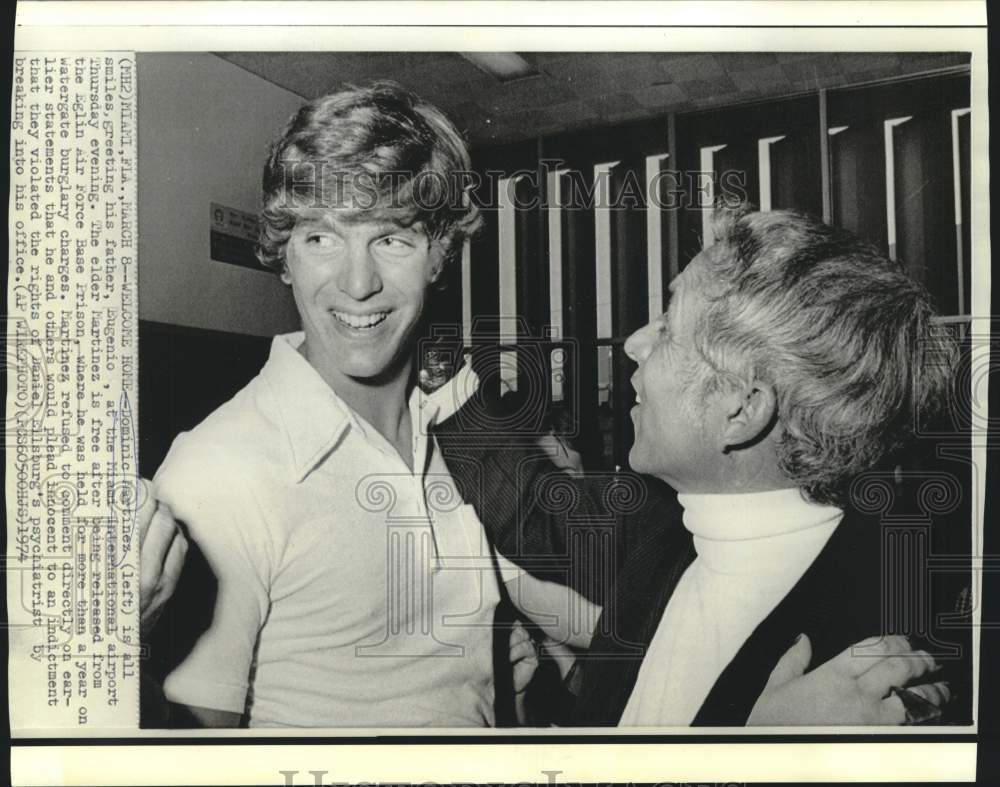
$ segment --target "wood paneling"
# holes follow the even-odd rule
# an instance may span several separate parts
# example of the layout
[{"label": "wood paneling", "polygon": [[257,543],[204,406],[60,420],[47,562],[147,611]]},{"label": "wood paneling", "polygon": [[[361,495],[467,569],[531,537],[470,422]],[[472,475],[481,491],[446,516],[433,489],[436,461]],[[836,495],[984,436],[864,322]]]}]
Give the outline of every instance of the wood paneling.
[{"label": "wood paneling", "polygon": [[955,261],[958,253],[954,228],[954,200],[950,109],[915,114],[912,119],[894,129],[895,182],[897,241],[897,257],[914,278],[924,284],[934,296],[938,310],[945,314],[956,314],[958,310],[958,286]]},{"label": "wood paneling", "polygon": [[886,218],[884,135],[882,121],[873,120],[849,126],[831,137],[830,144],[833,224],[848,230],[886,251],[888,245]]},{"label": "wood paneling", "polygon": [[595,272],[594,210],[570,188],[564,175],[563,182],[564,208],[561,212],[562,222],[562,234],[565,336],[574,341],[573,349],[567,358],[566,371],[567,400],[575,404],[581,431],[581,446],[585,461],[594,463],[600,454],[599,436],[593,426],[597,424],[598,397],[596,355],[596,297]]},{"label": "wood paneling", "polygon": [[[650,201],[629,199],[632,192],[631,184],[645,184],[645,158],[632,157],[625,160],[611,171],[611,193],[616,207],[612,209],[611,238],[613,328],[615,337],[625,337],[642,327],[648,321],[648,267],[646,237],[646,210]],[[635,401],[635,392],[629,381],[637,365],[626,356],[620,344],[613,348],[611,388],[611,403],[614,414],[614,463],[622,467],[628,466],[628,452],[633,442],[633,427],[629,412]],[[662,264],[662,260],[655,260],[653,264]]]}]

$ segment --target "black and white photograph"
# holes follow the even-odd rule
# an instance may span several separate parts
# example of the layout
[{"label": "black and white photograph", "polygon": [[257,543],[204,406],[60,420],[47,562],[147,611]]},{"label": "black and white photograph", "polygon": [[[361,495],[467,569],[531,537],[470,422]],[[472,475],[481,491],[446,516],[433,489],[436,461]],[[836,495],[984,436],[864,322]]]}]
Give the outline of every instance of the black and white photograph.
[{"label": "black and white photograph", "polygon": [[[179,42],[16,51],[12,109],[7,428],[11,682],[25,686],[10,726],[21,737],[90,735],[184,741],[296,737],[398,741],[653,742],[834,739],[975,743],[979,723],[987,437],[986,397],[991,345],[984,41],[904,29],[878,39],[848,31],[739,31],[721,26],[717,36],[627,39],[620,30],[533,31],[520,46],[509,33],[363,41],[278,37]],[[315,772],[289,758],[270,778],[305,785]]]},{"label": "black and white photograph", "polygon": [[[149,626],[143,725],[401,728],[969,724],[971,720],[970,581],[969,445],[953,400],[970,300],[969,56],[964,53],[248,53],[139,55],[140,137],[139,185],[140,339],[140,372],[140,468],[154,482],[146,547],[162,572],[143,602],[151,619],[174,589],[168,615]],[[929,559],[949,561],[949,570],[931,574]]]}]

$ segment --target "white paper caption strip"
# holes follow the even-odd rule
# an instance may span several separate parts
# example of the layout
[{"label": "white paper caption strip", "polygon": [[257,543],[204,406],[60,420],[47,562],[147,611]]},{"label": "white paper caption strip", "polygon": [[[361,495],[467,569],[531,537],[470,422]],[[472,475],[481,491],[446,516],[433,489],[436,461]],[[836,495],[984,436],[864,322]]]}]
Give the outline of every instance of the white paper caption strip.
[{"label": "white paper caption strip", "polygon": [[51,728],[135,727],[138,722],[138,535],[135,522],[137,478],[137,399],[136,132],[135,59],[132,53],[71,54],[15,53],[12,108],[9,276],[8,281],[6,443],[8,548],[7,566],[12,731]]}]

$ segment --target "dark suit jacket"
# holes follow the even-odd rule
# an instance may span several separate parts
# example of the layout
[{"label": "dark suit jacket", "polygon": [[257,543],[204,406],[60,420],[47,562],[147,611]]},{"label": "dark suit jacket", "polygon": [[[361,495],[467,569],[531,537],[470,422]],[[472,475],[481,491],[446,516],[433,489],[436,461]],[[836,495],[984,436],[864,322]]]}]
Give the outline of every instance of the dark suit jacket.
[{"label": "dark suit jacket", "polygon": [[445,422],[434,427],[435,436],[462,498],[475,507],[489,538],[499,551],[538,578],[567,584],[595,603],[604,604],[610,595],[627,553],[634,553],[648,535],[660,532],[663,521],[680,520],[675,494],[663,483],[631,473],[589,473],[583,478],[572,478],[554,466],[534,441],[534,434],[506,429],[504,420],[478,397],[474,398]]},{"label": "dark suit jacket", "polygon": [[[436,428],[437,439],[461,494],[476,510],[497,549],[540,578],[566,583],[604,608],[589,652],[582,656],[572,726],[616,726],[637,678],[642,659],[680,577],[695,557],[691,535],[683,526],[676,495],[665,485],[636,474],[593,475],[573,480],[554,467],[524,436],[499,429],[487,408],[475,400]],[[950,652],[957,636],[937,631],[927,570],[907,528],[887,526],[876,517],[849,511],[813,564],[767,618],[761,622],[717,680],[695,718],[693,725],[740,726],[746,721],[775,664],[801,632],[811,637],[812,669],[865,637],[894,632],[924,634],[917,644],[937,655]],[[970,661],[967,647],[951,664],[964,670]],[[964,709],[957,709],[957,722],[968,723]]]},{"label": "dark suit jacket", "polygon": [[[716,681],[692,723],[696,726],[743,726],[776,663],[801,632],[809,635],[813,650],[811,669],[858,641],[892,627],[882,619],[880,600],[881,556],[879,524],[854,514],[846,516],[812,565],[779,605],[760,623]],[[655,633],[663,613],[681,575],[695,557],[690,534],[682,527],[670,522],[667,535],[658,548],[640,558],[644,564],[641,574],[633,564],[626,565],[615,602],[620,608],[621,630],[628,637],[648,645]],[[613,726],[618,723],[638,675],[641,658],[615,664],[612,658],[620,649],[616,641],[601,634],[595,639],[591,657],[583,662],[583,682],[574,722],[582,726]],[[652,592],[640,590],[642,584],[653,586]]]}]

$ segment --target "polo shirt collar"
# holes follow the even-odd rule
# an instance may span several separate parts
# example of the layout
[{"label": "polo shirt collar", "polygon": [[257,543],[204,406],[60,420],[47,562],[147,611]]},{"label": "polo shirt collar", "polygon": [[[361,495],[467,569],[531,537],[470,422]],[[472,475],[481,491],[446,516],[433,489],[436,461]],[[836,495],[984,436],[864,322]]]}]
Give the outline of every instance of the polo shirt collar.
[{"label": "polo shirt collar", "polygon": [[292,474],[296,483],[301,482],[318,463],[325,456],[336,446],[351,422],[351,413],[343,402],[302,355],[298,350],[304,341],[304,332],[274,336],[269,357],[261,373],[274,395],[277,412],[288,438],[292,459]]},{"label": "polo shirt collar", "polygon": [[[301,482],[338,444],[349,426],[360,427],[357,415],[330,387],[299,351],[304,339],[304,332],[274,336],[269,357],[261,373],[274,395],[277,412],[287,435],[292,458],[292,474],[296,483]],[[447,419],[465,404],[478,390],[479,378],[467,362],[446,384],[432,393],[426,393],[417,387],[411,394],[411,413],[415,397],[421,423],[425,428]]]}]

